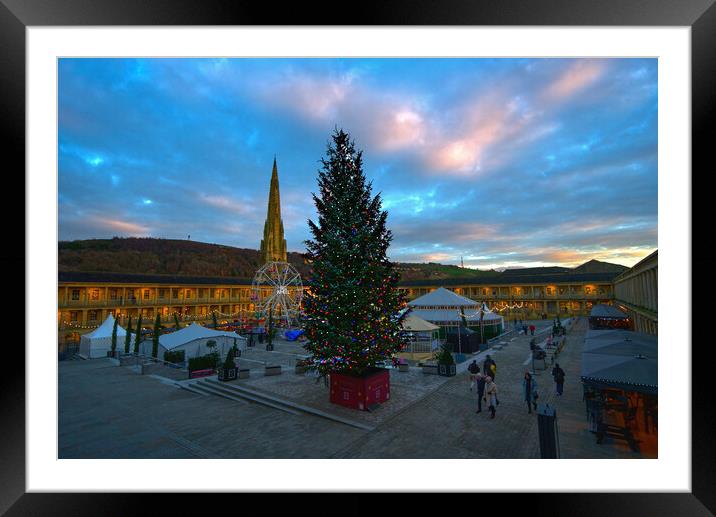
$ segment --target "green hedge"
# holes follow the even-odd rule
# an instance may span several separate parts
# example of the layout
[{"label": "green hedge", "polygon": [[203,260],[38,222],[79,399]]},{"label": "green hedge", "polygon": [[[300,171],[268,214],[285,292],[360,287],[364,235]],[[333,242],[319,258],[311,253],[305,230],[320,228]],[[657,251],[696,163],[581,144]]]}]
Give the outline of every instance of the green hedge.
[{"label": "green hedge", "polygon": [[219,360],[219,356],[217,353],[207,354],[207,355],[189,359],[188,368],[190,371],[208,369],[217,367]]},{"label": "green hedge", "polygon": [[184,361],[185,357],[185,350],[179,350],[177,351],[168,351],[164,353],[164,361],[172,363],[180,363]]}]

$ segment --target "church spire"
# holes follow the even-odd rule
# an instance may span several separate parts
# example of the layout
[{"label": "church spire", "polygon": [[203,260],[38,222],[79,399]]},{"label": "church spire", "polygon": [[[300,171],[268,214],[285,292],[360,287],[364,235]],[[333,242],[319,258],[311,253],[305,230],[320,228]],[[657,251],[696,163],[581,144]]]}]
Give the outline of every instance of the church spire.
[{"label": "church spire", "polygon": [[287,262],[286,249],[286,243],[280,209],[280,198],[277,166],[275,156],[274,158],[271,180],[267,216],[264,228],[264,234],[260,250],[262,259],[264,263],[274,261]]}]

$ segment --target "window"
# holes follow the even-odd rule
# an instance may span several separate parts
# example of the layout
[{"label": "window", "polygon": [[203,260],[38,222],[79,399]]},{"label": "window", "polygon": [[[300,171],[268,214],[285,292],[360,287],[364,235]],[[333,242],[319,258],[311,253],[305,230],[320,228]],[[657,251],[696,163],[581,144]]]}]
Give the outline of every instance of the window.
[{"label": "window", "polygon": [[165,299],[165,289],[158,289],[158,297],[163,299],[164,297]]},{"label": "window", "polygon": [[76,311],[70,311],[70,320],[72,323],[76,323],[78,320],[78,312]]},{"label": "window", "polygon": [[71,299],[74,300],[79,300],[80,298],[80,290],[78,289],[73,289],[71,295]]},{"label": "window", "polygon": [[191,290],[187,289],[185,292],[185,297],[186,299],[190,299],[191,297]]},{"label": "window", "polygon": [[178,299],[178,290],[172,290],[172,298],[174,299]]},{"label": "window", "polygon": [[90,292],[90,300],[95,301],[99,300],[99,289],[91,289]]},{"label": "window", "polygon": [[112,300],[116,300],[117,298],[117,289],[110,289],[109,293],[111,301]]},{"label": "window", "polygon": [[143,293],[143,297],[146,301],[147,300],[150,298],[150,290],[144,290]]},{"label": "window", "polygon": [[88,321],[96,321],[97,319],[97,311],[93,310],[89,310],[91,311],[88,311]]},{"label": "window", "polygon": [[487,295],[487,289],[483,288],[482,291],[482,295],[485,296]]},{"label": "window", "polygon": [[589,286],[585,287],[585,290],[586,294],[591,294],[591,287],[587,287]]}]

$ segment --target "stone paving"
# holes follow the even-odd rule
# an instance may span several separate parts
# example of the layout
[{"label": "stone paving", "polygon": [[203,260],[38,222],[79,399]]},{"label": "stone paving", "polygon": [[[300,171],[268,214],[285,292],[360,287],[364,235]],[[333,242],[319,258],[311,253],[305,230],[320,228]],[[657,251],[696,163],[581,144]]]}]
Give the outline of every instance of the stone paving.
[{"label": "stone paving", "polygon": [[[531,367],[529,344],[531,336],[512,335],[503,349],[489,351],[497,364],[496,380],[500,402],[495,420],[490,420],[488,410],[476,415],[476,394],[470,391],[466,368],[472,356],[458,367],[459,374],[452,378],[425,375],[418,367],[406,373],[391,370],[391,400],[373,412],[359,412],[328,403],[328,389],[314,377],[294,374],[295,359],[305,354],[299,343],[275,342],[275,350],[284,354],[267,353],[261,344],[242,355],[242,359],[256,359],[249,378],[235,383],[374,426],[374,431],[365,431],[307,414],[291,415],[260,405],[189,393],[147,375],[139,375],[124,367],[111,366],[108,360],[60,362],[60,388],[59,457],[127,457],[326,458],[539,458],[537,414],[529,414],[520,390],[524,371]],[[537,371],[539,401],[557,408],[561,456],[565,458],[642,458],[622,444],[609,442],[597,446],[594,435],[588,432],[579,373],[586,318],[582,318],[570,329],[564,349],[557,360],[566,372],[565,392],[563,397],[556,397],[550,369]],[[284,366],[283,375],[264,377],[262,361]],[[486,352],[474,355],[481,367]]]}]

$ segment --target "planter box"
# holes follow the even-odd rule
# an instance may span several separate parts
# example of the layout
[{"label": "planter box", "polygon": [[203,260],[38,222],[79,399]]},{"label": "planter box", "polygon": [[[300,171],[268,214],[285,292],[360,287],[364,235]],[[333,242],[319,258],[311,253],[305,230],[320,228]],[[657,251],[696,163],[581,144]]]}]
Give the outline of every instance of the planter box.
[{"label": "planter box", "polygon": [[390,378],[388,370],[376,368],[368,371],[362,376],[355,376],[333,372],[330,376],[330,402],[346,407],[359,410],[367,410],[373,406],[389,400],[390,396]]},{"label": "planter box", "polygon": [[436,365],[423,365],[422,368],[423,373],[425,374],[438,375],[438,366]]},{"label": "planter box", "polygon": [[443,376],[448,376],[448,377],[457,375],[456,374],[456,365],[454,364],[446,365],[448,364],[439,364],[438,367],[438,375]]},{"label": "planter box", "polygon": [[234,367],[235,368],[220,368],[218,371],[218,380],[225,382],[237,379],[238,372],[238,368]]},{"label": "planter box", "polygon": [[281,366],[280,365],[276,366],[266,366],[265,369],[265,376],[278,375],[282,374],[281,373]]},{"label": "planter box", "polygon": [[246,368],[248,369],[239,369],[238,372],[238,378],[241,379],[245,379],[250,377],[250,369]]},{"label": "planter box", "polygon": [[[203,369],[201,370],[194,370],[189,372],[189,378],[197,378],[209,376],[213,375],[216,371],[213,369]],[[144,366],[142,363],[142,367]]]},{"label": "planter box", "polygon": [[399,364],[398,367],[399,372],[408,372],[409,370],[409,364]]},{"label": "planter box", "polygon": [[306,367],[304,366],[295,365],[295,373],[298,374],[305,374],[306,372]]}]

